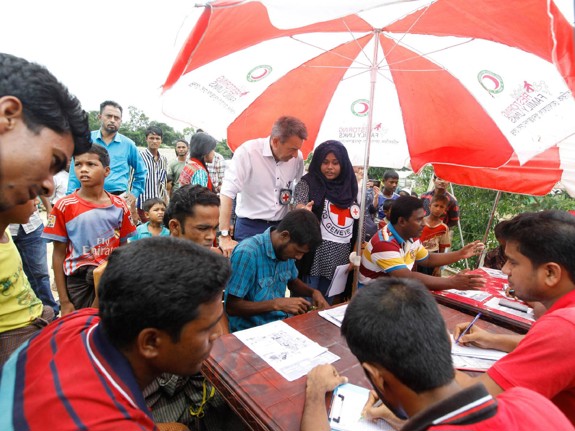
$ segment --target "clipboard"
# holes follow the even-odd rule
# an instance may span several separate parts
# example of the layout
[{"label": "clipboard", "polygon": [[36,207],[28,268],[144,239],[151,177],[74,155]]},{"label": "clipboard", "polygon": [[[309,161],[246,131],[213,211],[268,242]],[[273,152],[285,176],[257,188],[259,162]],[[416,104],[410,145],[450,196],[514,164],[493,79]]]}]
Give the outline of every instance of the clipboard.
[{"label": "clipboard", "polygon": [[339,386],[334,390],[329,416],[330,427],[334,431],[376,431],[387,430],[394,431],[394,428],[388,423],[382,419],[371,421],[366,420],[361,417],[361,413],[369,397],[369,390],[359,386],[348,383]]}]

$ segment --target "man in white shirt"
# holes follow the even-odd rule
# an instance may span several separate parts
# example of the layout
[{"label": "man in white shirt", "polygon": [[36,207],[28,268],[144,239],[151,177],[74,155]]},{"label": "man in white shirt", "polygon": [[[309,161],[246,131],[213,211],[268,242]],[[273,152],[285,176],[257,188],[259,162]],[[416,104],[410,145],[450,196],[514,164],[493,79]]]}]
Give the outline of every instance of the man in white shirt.
[{"label": "man in white shirt", "polygon": [[[237,242],[263,232],[271,226],[277,225],[287,213],[295,183],[300,179],[303,173],[303,157],[300,150],[307,135],[306,125],[296,117],[282,116],[274,123],[270,137],[257,139],[246,142],[237,149],[229,167],[226,171],[220,194],[221,203],[220,212],[220,246],[225,256],[229,256]],[[230,223],[233,201],[239,192],[243,193],[236,209],[237,218],[234,233],[235,242],[229,235]]]}]

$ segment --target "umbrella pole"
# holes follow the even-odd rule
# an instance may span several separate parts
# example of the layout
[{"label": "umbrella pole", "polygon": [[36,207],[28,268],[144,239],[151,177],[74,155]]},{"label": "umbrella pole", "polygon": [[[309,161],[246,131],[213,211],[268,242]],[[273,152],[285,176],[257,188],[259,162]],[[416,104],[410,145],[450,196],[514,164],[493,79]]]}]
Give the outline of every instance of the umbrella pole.
[{"label": "umbrella pole", "polygon": [[[362,252],[362,245],[364,238],[363,232],[364,228],[364,221],[366,206],[366,187],[368,175],[369,159],[371,140],[371,136],[373,117],[373,111],[375,88],[377,79],[378,63],[379,36],[380,30],[376,29],[374,32],[374,48],[370,73],[370,84],[369,107],[367,126],[367,139],[364,154],[364,178],[362,182],[361,192],[360,217],[359,219],[358,234],[356,242],[356,259],[360,259]],[[357,292],[358,280],[359,265],[354,265],[354,272],[352,286],[352,297]]]},{"label": "umbrella pole", "polygon": [[[466,246],[465,245],[465,244],[462,232],[461,224],[461,220],[459,218],[457,222],[457,223],[460,236],[460,239],[462,247]],[[453,197],[454,196],[455,196],[453,188],[453,186],[450,182],[450,191]],[[469,268],[469,263],[467,259],[465,259],[465,265],[468,270]]]},{"label": "umbrella pole", "polygon": [[[497,206],[501,196],[502,191],[497,191],[497,192],[492,209],[488,223],[482,242],[486,245],[490,229],[493,223],[494,218]],[[485,247],[478,261],[477,269],[483,266],[486,254],[487,254],[487,248]]]}]

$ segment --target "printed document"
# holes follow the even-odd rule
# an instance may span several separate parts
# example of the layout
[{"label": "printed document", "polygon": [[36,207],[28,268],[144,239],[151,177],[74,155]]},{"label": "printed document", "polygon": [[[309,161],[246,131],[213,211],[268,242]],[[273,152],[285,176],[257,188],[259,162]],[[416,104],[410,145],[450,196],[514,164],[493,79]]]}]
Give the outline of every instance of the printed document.
[{"label": "printed document", "polygon": [[339,327],[341,327],[345,313],[348,303],[340,306],[325,310],[319,311],[318,314],[323,318],[334,324]]},{"label": "printed document", "polygon": [[276,321],[267,324],[232,333],[248,347],[258,355],[288,381],[293,381],[305,375],[317,365],[332,363],[340,359],[339,357],[282,321]]}]

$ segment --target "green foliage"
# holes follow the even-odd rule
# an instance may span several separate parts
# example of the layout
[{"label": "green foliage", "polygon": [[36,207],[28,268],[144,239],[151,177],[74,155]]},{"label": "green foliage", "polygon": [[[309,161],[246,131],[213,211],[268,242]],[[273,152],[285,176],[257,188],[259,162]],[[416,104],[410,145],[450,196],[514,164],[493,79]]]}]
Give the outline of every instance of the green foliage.
[{"label": "green foliage", "polygon": [[[454,228],[452,243],[452,250],[459,250],[462,246],[461,237],[462,235],[464,244],[477,240],[483,241],[496,198],[497,191],[465,186],[453,185],[453,191],[458,201],[460,212],[461,233],[458,227]],[[567,210],[575,208],[574,201],[565,193],[561,192],[540,197],[507,193],[502,193],[494,214],[493,221],[487,236],[486,247],[489,250],[499,246],[493,233],[493,229],[498,222],[512,217],[520,213],[553,209]],[[432,167],[426,167],[418,177],[416,191],[419,195],[426,191],[433,172]],[[476,267],[478,258],[473,258],[469,260],[470,268]],[[466,265],[462,262],[452,266],[462,269]]]},{"label": "green foliage", "polygon": [[367,178],[370,179],[383,180],[383,178],[384,172],[391,168],[379,167],[369,167],[368,170],[368,174]]},{"label": "green foliage", "polygon": [[215,151],[223,156],[226,160],[232,158],[233,154],[228,145],[227,144],[227,139],[223,139],[223,140],[217,143]]},{"label": "green foliage", "polygon": [[98,118],[99,112],[100,111],[89,111],[88,114],[89,126],[90,130],[98,130],[100,127],[100,122]]}]

